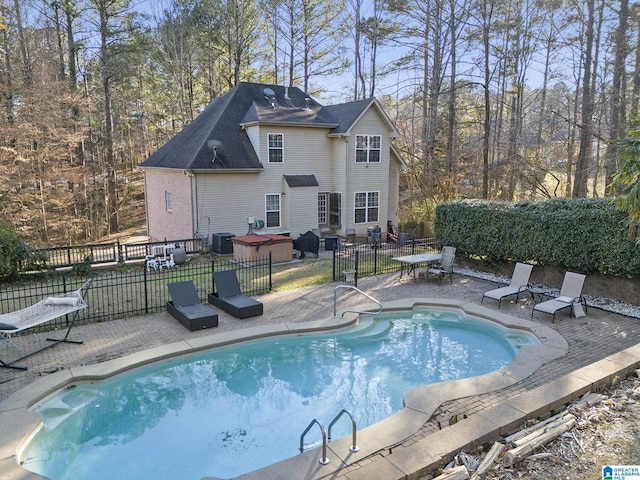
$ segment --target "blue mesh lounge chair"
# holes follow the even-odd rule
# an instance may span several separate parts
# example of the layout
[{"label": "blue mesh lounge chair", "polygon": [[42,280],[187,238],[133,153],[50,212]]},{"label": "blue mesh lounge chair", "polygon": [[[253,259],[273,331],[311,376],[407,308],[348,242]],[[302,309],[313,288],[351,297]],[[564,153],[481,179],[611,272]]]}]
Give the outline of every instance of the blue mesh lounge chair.
[{"label": "blue mesh lounge chair", "polygon": [[261,315],[263,314],[263,305],[262,303],[242,294],[235,269],[222,271],[213,272],[213,276],[214,292],[208,295],[208,302],[237,318],[241,319]]},{"label": "blue mesh lounge chair", "polygon": [[172,300],[167,303],[167,309],[169,313],[188,329],[192,331],[218,326],[218,313],[214,308],[206,304],[202,304],[193,281],[172,282],[167,285]]},{"label": "blue mesh lounge chair", "polygon": [[498,306],[500,309],[501,301],[502,299],[509,296],[516,295],[516,303],[518,302],[519,294],[527,291],[528,287],[529,279],[533,267],[534,266],[522,263],[516,263],[510,284],[506,286],[490,290],[484,293],[481,302],[482,304],[485,297],[500,301]]}]

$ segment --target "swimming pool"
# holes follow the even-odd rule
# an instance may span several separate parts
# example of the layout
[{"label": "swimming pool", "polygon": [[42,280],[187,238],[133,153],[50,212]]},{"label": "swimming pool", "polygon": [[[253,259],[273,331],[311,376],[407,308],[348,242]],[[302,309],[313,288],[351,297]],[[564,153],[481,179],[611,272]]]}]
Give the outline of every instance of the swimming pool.
[{"label": "swimming pool", "polygon": [[[522,346],[539,345],[537,338],[523,329],[508,329],[487,320],[465,318],[460,309],[436,309],[428,312],[421,309],[412,315],[386,314],[380,319],[363,319],[351,328],[319,334],[281,337],[229,346],[187,357],[175,359],[116,377],[105,385],[94,383],[75,383],[36,407],[43,417],[43,427],[21,455],[26,468],[58,480],[90,478],[200,478],[208,474],[224,478],[241,474],[295,455],[302,430],[314,417],[326,425],[344,407],[353,413],[360,429],[379,422],[402,409],[405,393],[420,391],[421,385],[487,374],[509,364]],[[336,425],[334,439],[349,432],[345,422]],[[311,434],[304,438],[312,443],[316,440]],[[123,468],[114,473],[114,466]]]}]

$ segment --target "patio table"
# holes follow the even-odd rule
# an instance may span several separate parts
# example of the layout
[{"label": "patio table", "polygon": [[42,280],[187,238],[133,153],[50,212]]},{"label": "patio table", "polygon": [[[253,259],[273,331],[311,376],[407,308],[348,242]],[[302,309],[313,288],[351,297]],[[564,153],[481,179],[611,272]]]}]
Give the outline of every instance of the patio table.
[{"label": "patio table", "polygon": [[401,263],[400,279],[403,276],[405,267],[406,265],[408,268],[407,274],[411,276],[416,280],[416,268],[421,265],[425,264],[429,265],[435,262],[439,262],[442,257],[442,253],[425,253],[421,254],[417,254],[399,257],[393,257],[392,260]]}]

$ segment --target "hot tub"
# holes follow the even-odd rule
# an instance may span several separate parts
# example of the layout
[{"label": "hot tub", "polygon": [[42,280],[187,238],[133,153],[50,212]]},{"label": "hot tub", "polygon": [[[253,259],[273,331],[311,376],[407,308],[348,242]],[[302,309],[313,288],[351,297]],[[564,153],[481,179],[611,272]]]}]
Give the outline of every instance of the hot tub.
[{"label": "hot tub", "polygon": [[258,235],[250,235],[240,236],[232,238],[234,259],[239,260],[260,257],[264,257],[271,253],[273,263],[289,262],[292,260],[293,248],[293,240],[288,236],[273,234],[262,234]]}]

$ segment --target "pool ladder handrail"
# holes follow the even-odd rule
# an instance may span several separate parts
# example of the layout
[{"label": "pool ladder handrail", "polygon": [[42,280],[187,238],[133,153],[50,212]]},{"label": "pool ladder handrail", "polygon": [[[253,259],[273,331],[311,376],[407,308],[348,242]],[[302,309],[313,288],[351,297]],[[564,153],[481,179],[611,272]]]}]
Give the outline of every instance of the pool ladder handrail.
[{"label": "pool ladder handrail", "polygon": [[316,419],[313,419],[301,435],[300,440],[300,453],[304,452],[304,442],[303,444],[304,437],[312,427],[315,423],[318,425],[321,431],[322,437],[322,455],[319,461],[320,464],[325,465],[329,463],[329,459],[327,457],[327,435],[325,430],[322,424]]},{"label": "pool ladder handrail", "polygon": [[340,419],[342,415],[346,413],[350,418],[352,426],[352,444],[349,449],[351,452],[355,452],[359,451],[356,441],[356,421],[352,414],[347,409],[342,409],[329,425],[328,434],[323,425],[316,419],[312,420],[310,423],[301,435],[300,440],[300,448],[299,446],[300,453],[304,453],[304,438],[315,423],[319,426],[322,436],[322,454],[319,463],[325,465],[329,463],[329,459],[327,457],[327,444],[331,438],[331,427]]},{"label": "pool ladder handrail", "polygon": [[347,409],[342,409],[334,419],[329,425],[328,430],[328,442],[332,441],[331,440],[331,429],[334,424],[340,419],[343,414],[347,414],[351,420],[352,430],[352,444],[349,449],[352,452],[358,452],[359,448],[356,441],[356,422],[354,417]]},{"label": "pool ladder handrail", "polygon": [[336,307],[337,305],[337,290],[345,288],[354,290],[368,298],[370,300],[378,305],[378,312],[367,311],[353,310],[348,309],[343,311],[341,317],[344,317],[344,314],[349,312],[353,313],[364,314],[379,315],[382,311],[382,306],[381,302],[364,292],[358,288],[352,285],[337,285],[334,290],[334,305],[333,316],[336,317],[337,311]]}]

